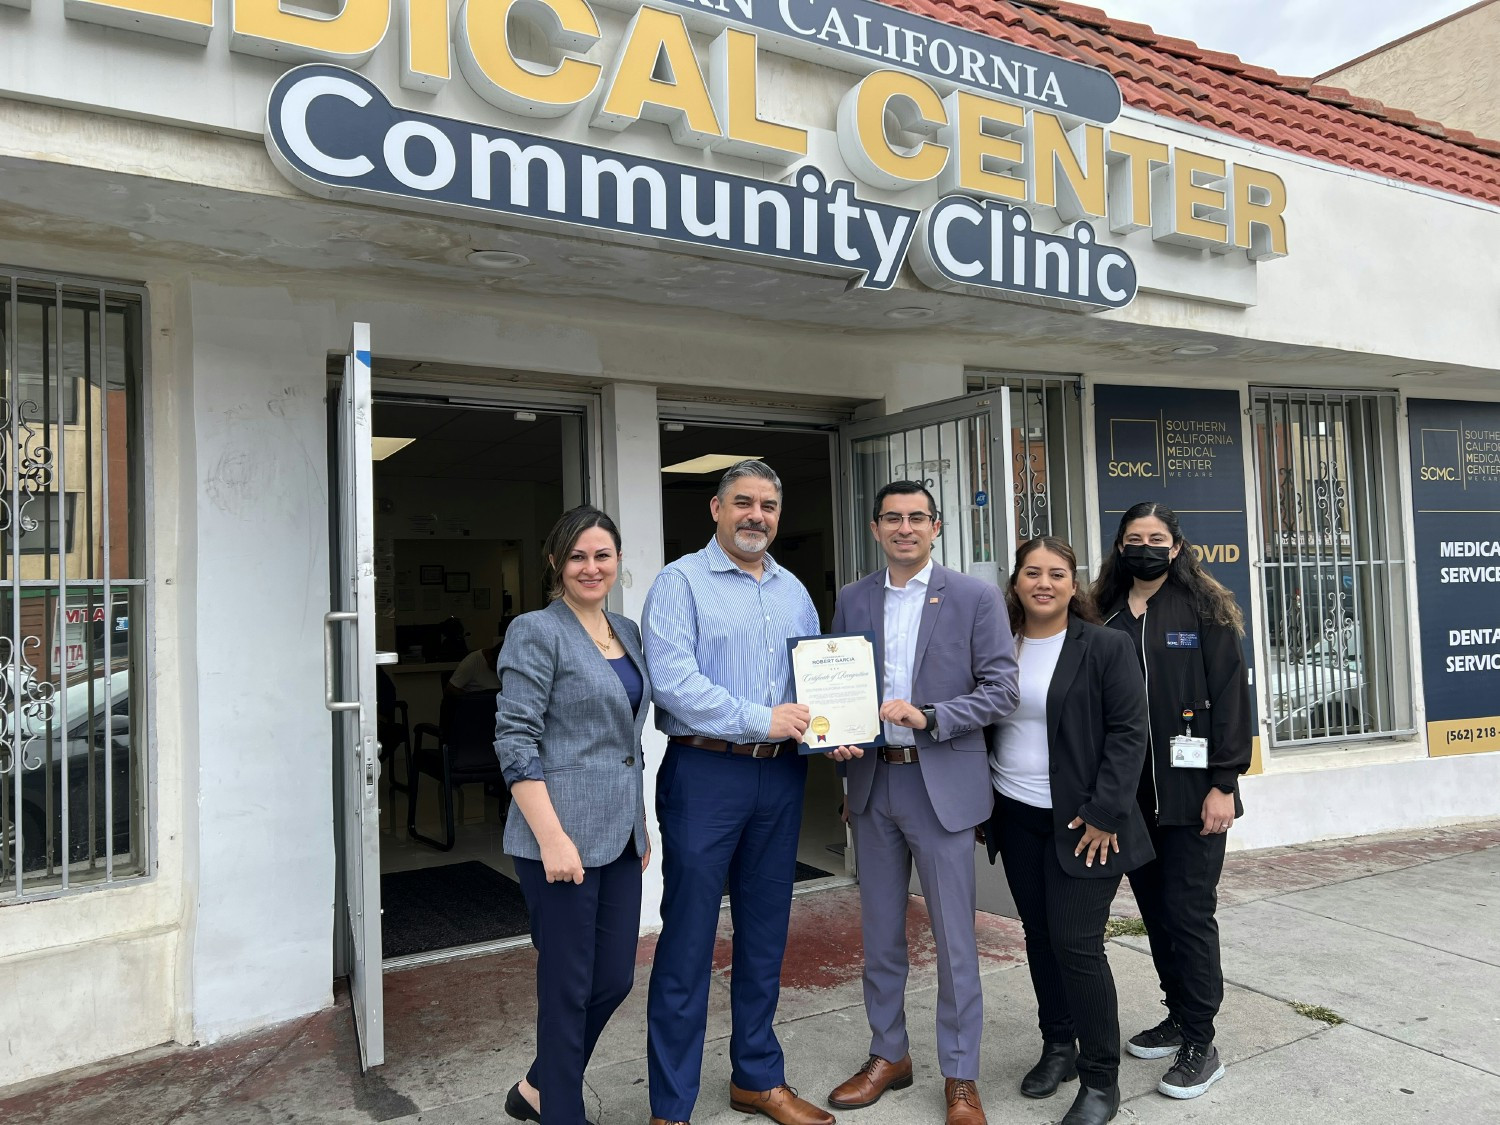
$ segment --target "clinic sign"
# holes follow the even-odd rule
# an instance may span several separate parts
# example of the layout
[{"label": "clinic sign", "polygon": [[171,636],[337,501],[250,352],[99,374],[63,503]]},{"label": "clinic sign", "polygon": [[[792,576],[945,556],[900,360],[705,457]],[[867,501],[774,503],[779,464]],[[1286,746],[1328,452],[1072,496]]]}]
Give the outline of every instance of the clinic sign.
[{"label": "clinic sign", "polygon": [[[1137,291],[1138,271],[1121,241],[1138,230],[1157,242],[1210,251],[1201,268],[1234,251],[1257,261],[1286,255],[1286,187],[1274,174],[1119,130],[1120,90],[1110,73],[869,0],[343,0],[337,14],[316,14],[260,0],[69,0],[65,16],[284,62],[267,104],[265,139],[277,167],[302,189],[326,198],[367,200],[404,209],[582,230],[624,240],[671,244],[711,255],[757,255],[795,268],[850,276],[854,285],[889,288],[909,254],[919,279],[936,288],[1089,311],[1126,305]],[[837,77],[838,101],[830,117],[823,98],[773,98],[762,63],[776,54],[813,62]],[[479,121],[431,112],[447,87],[460,83],[490,107]],[[377,86],[359,70],[379,51],[392,86]],[[673,159],[659,158],[668,136]]]},{"label": "clinic sign", "polygon": [[1433,756],[1500,751],[1500,404],[1414,399],[1408,401],[1416,571],[1428,750]]}]

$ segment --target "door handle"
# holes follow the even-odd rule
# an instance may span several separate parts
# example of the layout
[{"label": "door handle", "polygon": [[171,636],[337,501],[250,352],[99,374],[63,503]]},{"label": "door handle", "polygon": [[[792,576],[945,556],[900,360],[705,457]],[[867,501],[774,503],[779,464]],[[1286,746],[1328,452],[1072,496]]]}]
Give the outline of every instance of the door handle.
[{"label": "door handle", "polygon": [[358,710],[360,706],[359,701],[341,701],[336,699],[336,688],[334,680],[333,629],[338,623],[358,621],[357,611],[333,611],[324,615],[325,707],[332,712],[337,712]]}]

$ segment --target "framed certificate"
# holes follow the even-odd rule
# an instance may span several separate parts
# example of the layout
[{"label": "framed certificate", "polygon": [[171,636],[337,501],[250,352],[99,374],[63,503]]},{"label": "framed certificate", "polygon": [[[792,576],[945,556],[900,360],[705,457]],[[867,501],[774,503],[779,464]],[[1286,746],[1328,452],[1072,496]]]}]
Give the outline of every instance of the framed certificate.
[{"label": "framed certificate", "polygon": [[886,745],[879,713],[882,680],[875,657],[874,633],[866,632],[790,638],[788,646],[795,701],[810,707],[811,721],[799,750],[804,754],[821,753],[842,745],[874,748]]}]

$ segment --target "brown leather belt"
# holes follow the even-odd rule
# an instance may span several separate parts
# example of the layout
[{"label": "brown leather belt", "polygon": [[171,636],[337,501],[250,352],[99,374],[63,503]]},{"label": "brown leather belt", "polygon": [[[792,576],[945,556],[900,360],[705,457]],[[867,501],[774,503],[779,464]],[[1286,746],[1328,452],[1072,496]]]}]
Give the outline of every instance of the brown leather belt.
[{"label": "brown leather belt", "polygon": [[881,748],[878,752],[880,760],[892,764],[907,764],[919,761],[918,747],[913,746]]},{"label": "brown leather belt", "polygon": [[777,758],[781,753],[792,751],[797,744],[793,741],[744,743],[739,744],[720,739],[688,735],[669,735],[669,741],[680,743],[687,746],[722,753],[726,752],[761,759]]}]

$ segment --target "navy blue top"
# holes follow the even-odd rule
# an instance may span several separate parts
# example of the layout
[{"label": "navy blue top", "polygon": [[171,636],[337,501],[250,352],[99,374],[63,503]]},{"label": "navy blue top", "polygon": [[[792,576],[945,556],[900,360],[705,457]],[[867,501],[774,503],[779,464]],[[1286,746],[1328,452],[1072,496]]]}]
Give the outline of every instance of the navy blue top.
[{"label": "navy blue top", "polygon": [[644,686],[642,676],[631,659],[627,655],[617,658],[609,658],[608,662],[621,681],[631,705],[632,712],[638,711],[641,703]]}]

